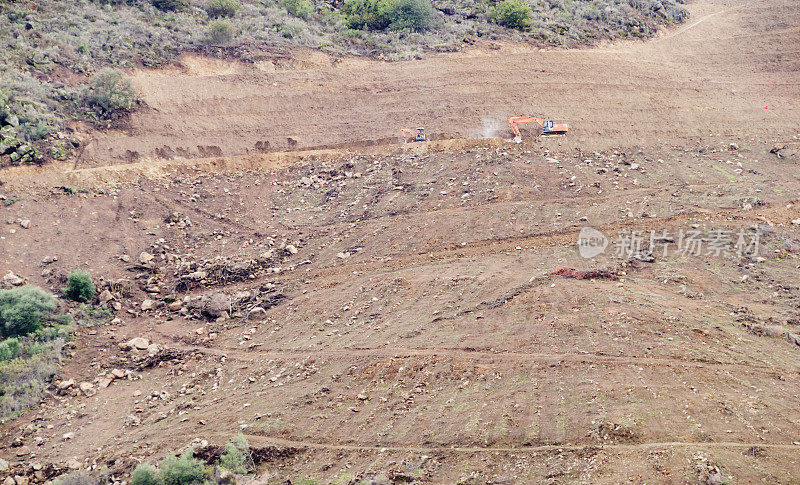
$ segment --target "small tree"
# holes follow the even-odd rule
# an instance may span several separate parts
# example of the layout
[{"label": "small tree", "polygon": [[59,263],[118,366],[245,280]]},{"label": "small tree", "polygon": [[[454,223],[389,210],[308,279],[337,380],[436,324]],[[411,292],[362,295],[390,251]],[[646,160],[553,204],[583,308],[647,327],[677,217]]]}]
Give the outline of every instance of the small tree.
[{"label": "small tree", "polygon": [[233,27],[229,21],[222,19],[215,19],[208,23],[208,42],[215,45],[220,45],[227,44],[233,38],[234,32]]},{"label": "small tree", "polygon": [[247,440],[243,434],[239,433],[230,440],[225,446],[222,454],[220,458],[220,466],[229,470],[234,473],[241,474],[247,474],[254,466],[249,444]]},{"label": "small tree", "polygon": [[113,69],[107,68],[94,75],[83,94],[83,103],[94,111],[101,118],[110,118],[116,113],[131,109],[136,101],[136,94],[129,80],[125,78],[121,72]]},{"label": "small tree", "polygon": [[20,348],[18,340],[15,338],[9,338],[0,342],[0,362],[10,360],[15,358],[19,353]]},{"label": "small tree", "polygon": [[52,295],[37,287],[27,285],[22,287],[9,290],[0,290],[0,336],[4,338],[22,336],[41,328],[41,317],[55,309],[55,300]]},{"label": "small tree", "polygon": [[186,0],[152,0],[153,6],[159,10],[166,12],[170,12],[179,11],[185,10],[189,5]]},{"label": "small tree", "polygon": [[281,5],[293,16],[304,19],[309,17],[314,11],[314,5],[308,0],[282,0]]},{"label": "small tree", "polygon": [[95,285],[93,283],[90,274],[81,270],[73,270],[68,276],[68,281],[67,286],[64,290],[64,296],[72,300],[80,302],[86,302],[94,298],[96,291]]},{"label": "small tree", "polygon": [[233,17],[241,7],[241,5],[238,0],[210,0],[205,9],[209,16],[213,18],[229,17]]},{"label": "small tree", "polygon": [[131,475],[131,485],[158,485],[157,471],[155,467],[149,464],[144,463],[137,465]]},{"label": "small tree", "polygon": [[159,482],[163,485],[187,485],[197,483],[201,483],[205,477],[205,471],[202,462],[194,458],[192,450],[186,450],[180,457],[170,456],[165,458],[159,462]]},{"label": "small tree", "polygon": [[510,28],[521,30],[526,30],[530,28],[532,16],[532,11],[531,7],[520,0],[504,0],[495,6],[490,12],[489,19],[498,24]]},{"label": "small tree", "polygon": [[390,28],[394,30],[409,30],[417,32],[428,30],[432,26],[433,12],[433,8],[429,0],[394,0],[390,15],[391,20],[390,24]]}]

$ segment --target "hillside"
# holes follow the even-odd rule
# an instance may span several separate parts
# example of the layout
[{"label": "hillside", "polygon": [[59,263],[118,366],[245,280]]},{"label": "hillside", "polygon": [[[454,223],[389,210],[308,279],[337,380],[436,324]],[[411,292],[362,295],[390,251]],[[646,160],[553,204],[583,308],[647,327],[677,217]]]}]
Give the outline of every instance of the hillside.
[{"label": "hillside", "polygon": [[[71,125],[80,148],[65,160],[0,169],[0,283],[13,290],[33,285],[55,295],[37,332],[11,338],[7,293],[0,293],[0,411],[0,469],[6,485],[126,483],[167,483],[178,468],[184,483],[539,483],[795,483],[800,481],[800,413],[796,404],[800,379],[800,249],[800,72],[795,54],[800,43],[800,13],[790,0],[698,0],[685,6],[690,19],[647,40],[628,39],[571,49],[505,39],[398,63],[298,46],[264,50],[253,60],[201,50],[177,54],[167,66],[131,65],[124,77],[139,100],[138,108],[103,128],[83,122]],[[523,143],[512,143],[507,117],[528,113],[571,125],[566,136],[540,136],[526,125]],[[422,126],[430,137],[426,142],[401,143],[398,130]]]}]

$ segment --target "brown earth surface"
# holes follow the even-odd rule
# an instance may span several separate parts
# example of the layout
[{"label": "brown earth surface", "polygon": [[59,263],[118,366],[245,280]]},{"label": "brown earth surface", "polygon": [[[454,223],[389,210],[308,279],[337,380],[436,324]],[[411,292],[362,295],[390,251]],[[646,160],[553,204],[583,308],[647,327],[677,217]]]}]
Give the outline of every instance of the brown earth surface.
[{"label": "brown earth surface", "polygon": [[[800,178],[798,150],[800,13],[792,1],[696,1],[688,24],[650,41],[571,51],[539,51],[512,45],[395,64],[301,52],[259,66],[188,57],[179,68],[133,73],[148,108],[134,114],[125,131],[85,134],[91,142],[81,158],[67,164],[0,171],[0,193],[14,203],[2,208],[0,269],[59,293],[69,270],[82,267],[115,294],[117,321],[82,327],[58,379],[95,382],[96,395],[49,394],[39,407],[1,425],[0,456],[38,483],[72,466],[109,469],[123,480],[134,466],[207,439],[206,454],[241,430],[259,453],[257,480],[269,484],[312,478],[324,483],[355,483],[356,479],[445,483],[792,483],[800,482],[800,345],[800,223]],[[534,139],[518,145],[487,136],[509,137],[501,120],[509,114],[540,114],[572,125],[568,137]],[[614,252],[632,231],[673,235],[670,251],[639,260]],[[759,238],[758,255],[709,253],[715,229],[740,231]],[[612,240],[606,254],[584,260],[575,245],[584,225],[598,229]],[[422,125],[439,140],[413,144],[388,143],[400,127]],[[701,254],[678,253],[679,234],[697,230],[704,237]],[[614,278],[575,279],[551,274],[556,267],[608,271]],[[161,346],[153,356],[117,345],[140,335]],[[116,367],[131,375],[100,387],[100,377]],[[181,310],[167,306],[174,299],[186,302]],[[195,300],[216,295],[217,304]]]}]

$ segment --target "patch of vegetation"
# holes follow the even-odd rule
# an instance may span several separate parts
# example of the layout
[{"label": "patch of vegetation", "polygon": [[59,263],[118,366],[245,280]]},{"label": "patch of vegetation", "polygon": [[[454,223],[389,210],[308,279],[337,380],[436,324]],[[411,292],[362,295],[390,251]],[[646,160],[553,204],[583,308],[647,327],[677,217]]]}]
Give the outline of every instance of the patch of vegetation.
[{"label": "patch of vegetation", "polygon": [[234,29],[232,25],[229,21],[222,19],[215,19],[210,21],[208,27],[208,40],[211,45],[224,45],[229,43],[234,37]]},{"label": "patch of vegetation", "polygon": [[152,0],[152,5],[159,10],[166,12],[177,12],[185,10],[189,7],[189,3],[185,0]]},{"label": "patch of vegetation", "polygon": [[489,15],[490,20],[500,25],[510,28],[520,30],[526,30],[530,29],[533,12],[530,6],[520,0],[504,0],[492,8]]},{"label": "patch of vegetation", "polygon": [[137,99],[136,94],[129,80],[124,77],[121,71],[107,68],[93,75],[88,86],[84,91],[81,98],[83,105],[88,111],[88,116],[103,119],[111,119],[123,113],[132,109]]},{"label": "patch of vegetation", "polygon": [[52,314],[56,307],[55,298],[40,288],[32,286],[24,286],[8,290],[0,290],[0,335],[3,339],[0,343],[0,415],[3,419],[34,406],[38,403],[62,360],[64,346],[69,340],[74,327],[70,318]]},{"label": "patch of vegetation", "polygon": [[225,446],[219,462],[219,466],[237,474],[246,474],[254,469],[254,464],[250,449],[249,443],[243,434],[239,433],[238,435],[233,437]]},{"label": "patch of vegetation", "polygon": [[146,463],[138,465],[131,474],[131,485],[158,485],[158,470],[153,466]]},{"label": "patch of vegetation", "polygon": [[131,474],[131,485],[187,485],[203,483],[209,474],[203,462],[194,457],[193,451],[190,449],[183,452],[179,457],[173,456],[168,456],[161,460],[156,468],[148,464],[139,464]]},{"label": "patch of vegetation", "polygon": [[85,471],[80,470],[59,477],[53,481],[53,485],[100,485],[108,482],[102,477],[97,477],[92,475]]},{"label": "patch of vegetation", "polygon": [[238,0],[210,0],[205,9],[209,16],[213,18],[232,17],[241,9],[241,5]]},{"label": "patch of vegetation", "polygon": [[293,16],[303,19],[307,19],[310,15],[314,13],[314,5],[308,0],[281,0],[281,5]]},{"label": "patch of vegetation", "polygon": [[96,288],[89,273],[81,270],[75,270],[68,274],[67,286],[63,292],[66,298],[79,302],[86,302],[92,300],[96,294]]},{"label": "patch of vegetation", "polygon": [[41,326],[42,318],[48,313],[53,311],[56,306],[54,297],[38,287],[28,285],[8,290],[0,290],[0,337],[4,338],[23,336],[39,330]]},{"label": "patch of vegetation", "polygon": [[[5,348],[8,353],[2,357],[11,357],[0,361],[0,416],[4,419],[37,405],[57,371],[58,365],[62,363],[64,348],[71,338],[74,327],[70,325],[60,325],[53,322],[52,326],[48,326],[26,336],[15,339],[7,339],[0,343],[0,348]],[[16,339],[16,343],[8,342]]]}]

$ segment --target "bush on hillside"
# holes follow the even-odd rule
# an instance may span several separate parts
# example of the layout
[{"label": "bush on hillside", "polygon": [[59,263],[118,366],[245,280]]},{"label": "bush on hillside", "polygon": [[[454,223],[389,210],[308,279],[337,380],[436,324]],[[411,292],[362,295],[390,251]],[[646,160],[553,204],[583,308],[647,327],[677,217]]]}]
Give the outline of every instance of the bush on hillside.
[{"label": "bush on hillside", "polygon": [[205,9],[209,16],[213,18],[231,17],[235,16],[239,9],[241,9],[241,5],[238,0],[210,0]]},{"label": "bush on hillside", "polygon": [[431,27],[433,19],[433,8],[428,0],[349,0],[344,7],[347,26],[352,29],[367,30],[401,30],[422,31],[427,30]]},{"label": "bush on hillside", "polygon": [[188,8],[189,4],[187,0],[152,0],[152,5],[159,10],[166,12],[175,12],[184,10]]},{"label": "bush on hillside", "polygon": [[225,446],[222,454],[220,458],[220,466],[229,470],[234,473],[241,474],[245,474],[252,470],[254,466],[249,444],[247,440],[243,434],[239,433],[238,435],[233,437]]},{"label": "bush on hillside", "polygon": [[48,313],[54,310],[56,306],[54,297],[40,288],[27,285],[22,287],[6,290],[0,290],[0,337],[6,338],[26,335],[35,331],[41,327],[41,320]]},{"label": "bush on hillside", "polygon": [[315,12],[314,5],[308,0],[282,0],[281,5],[292,15],[296,17],[305,19]]},{"label": "bush on hillside", "polygon": [[138,465],[131,474],[131,485],[158,485],[157,471],[155,467],[149,464],[144,463]]},{"label": "bush on hillside", "polygon": [[83,94],[83,104],[90,109],[101,119],[109,119],[120,112],[130,110],[136,102],[136,94],[129,80],[125,78],[120,71],[108,68],[93,75],[90,82]]},{"label": "bush on hillside", "polygon": [[208,42],[213,45],[223,45],[230,42],[234,35],[234,29],[232,25],[229,21],[222,19],[215,19],[208,23]]},{"label": "bush on hillside", "polygon": [[205,477],[205,470],[202,462],[194,458],[192,450],[187,450],[179,457],[171,456],[167,457],[160,461],[158,466],[159,470],[158,477],[160,485],[188,485],[198,483],[202,483]]},{"label": "bush on hillside", "polygon": [[69,299],[79,302],[86,302],[94,298],[96,293],[96,289],[89,273],[81,270],[73,270],[68,276],[67,286],[64,290],[64,296]]},{"label": "bush on hillside", "polygon": [[502,26],[519,30],[528,30],[530,27],[533,13],[531,7],[520,0],[504,0],[491,9],[489,16],[490,20]]},{"label": "bush on hillside", "polygon": [[15,338],[9,338],[0,342],[0,362],[7,361],[16,358],[19,353],[20,348],[19,341]]}]

